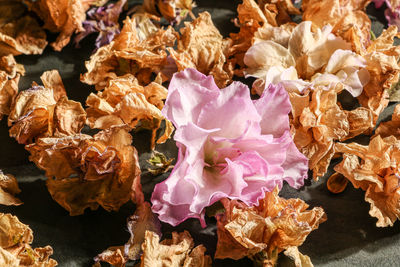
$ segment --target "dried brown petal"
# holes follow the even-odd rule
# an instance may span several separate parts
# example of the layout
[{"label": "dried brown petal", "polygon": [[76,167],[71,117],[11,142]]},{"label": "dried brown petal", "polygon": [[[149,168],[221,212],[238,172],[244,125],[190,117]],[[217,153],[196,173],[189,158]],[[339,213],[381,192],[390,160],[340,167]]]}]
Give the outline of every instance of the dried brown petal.
[{"label": "dried brown petal", "polygon": [[1,16],[0,21],[0,56],[3,56],[11,54],[15,55],[24,54],[41,54],[46,46],[47,44],[45,32],[34,18],[26,14],[26,7],[21,1],[4,0],[0,2],[0,12]]},{"label": "dried brown petal", "polygon": [[[336,0],[306,0],[302,2],[303,20],[311,21],[320,28],[328,24],[333,27],[333,32],[338,36],[340,36],[349,41],[353,41],[352,37],[353,33],[357,33],[358,40],[362,49],[368,46],[370,42],[370,38],[371,22],[367,15],[363,10],[369,2],[369,0],[354,1]],[[355,44],[352,48],[356,48]]]},{"label": "dried brown petal", "polygon": [[206,267],[211,266],[211,256],[204,255],[205,249],[202,245],[200,245],[193,249],[194,243],[190,235],[187,231],[180,233],[172,232],[172,239],[163,240],[160,244],[159,237],[156,233],[150,231],[146,231],[145,236],[145,240],[142,246],[143,252],[141,259],[141,267],[163,266],[166,265],[173,267]]},{"label": "dried brown petal", "polygon": [[364,88],[363,93],[358,98],[358,100],[362,106],[371,110],[373,114],[374,124],[375,124],[380,114],[389,102],[389,98],[388,91],[394,84],[398,82],[398,78],[400,73],[400,67],[398,63],[400,58],[400,47],[393,45],[395,35],[398,36],[397,27],[391,25],[389,28],[383,31],[381,35],[368,46],[366,51],[363,56],[366,60],[367,64],[366,68],[370,74],[370,80]]},{"label": "dried brown petal", "polygon": [[395,221],[400,217],[400,187],[398,181],[398,172],[399,168],[398,164],[400,155],[400,141],[391,136],[382,139],[379,135],[370,140],[369,146],[365,146],[354,143],[347,144],[339,143],[335,144],[335,150],[339,153],[343,153],[343,158],[342,162],[335,166],[335,171],[343,175],[352,183],[355,188],[360,188],[365,191],[365,200],[371,204],[370,215],[378,219],[376,226],[381,227],[392,226]]},{"label": "dried brown petal", "polygon": [[0,173],[0,204],[3,205],[20,205],[24,203],[13,195],[20,193],[21,191],[18,186],[17,180],[14,176],[9,174],[5,175],[1,170]]},{"label": "dried brown petal", "polygon": [[144,11],[157,16],[161,16],[171,22],[175,22],[179,24],[181,20],[185,18],[192,10],[196,6],[193,0],[144,0],[142,7]]},{"label": "dried brown petal", "polygon": [[222,88],[230,81],[233,75],[231,71],[223,69],[226,61],[227,50],[230,45],[230,40],[224,40],[222,36],[214,25],[208,12],[199,13],[199,17],[194,20],[190,23],[185,23],[185,27],[181,29],[181,37],[179,41],[177,50],[170,48],[168,49],[177,66],[179,71],[189,68],[194,68],[206,75],[213,75],[217,85]]},{"label": "dried brown petal", "polygon": [[125,263],[129,260],[135,260],[139,259],[141,254],[142,250],[141,246],[145,239],[145,232],[150,231],[154,232],[158,235],[161,235],[161,225],[156,215],[152,214],[150,203],[146,202],[142,202],[137,205],[136,211],[133,216],[129,217],[127,224],[128,230],[131,236],[128,242],[123,246],[115,247],[111,247],[106,250],[97,256],[95,259],[96,262],[101,262],[99,261],[107,262],[115,266],[125,266]]},{"label": "dried brown petal", "polygon": [[138,127],[152,130],[152,138],[151,147],[154,148],[156,141],[156,134],[161,125],[162,120],[166,123],[164,133],[157,141],[157,143],[163,143],[169,138],[173,130],[172,124],[164,118],[160,111],[164,105],[163,100],[165,100],[167,95],[167,90],[161,85],[154,82],[144,87],[140,85],[137,79],[131,75],[127,75],[111,80],[110,79],[108,86],[102,91],[95,94],[90,94],[86,101],[88,107],[87,111],[88,117],[87,122],[90,127],[95,128],[106,129],[112,126],[126,125],[132,128]]},{"label": "dried brown petal", "polygon": [[54,253],[50,245],[43,248],[38,248],[32,249],[30,245],[33,240],[33,233],[29,226],[22,223],[18,220],[18,218],[9,214],[0,213],[0,262],[1,266],[11,266],[20,267],[24,266],[37,267],[52,267],[57,265],[57,262],[53,259],[48,258]]},{"label": "dried brown petal", "polygon": [[55,41],[50,45],[57,51],[61,51],[63,47],[68,44],[73,33],[77,33],[83,31],[82,23],[86,17],[86,11],[89,9],[91,1],[79,0],[39,0],[29,2],[31,8],[44,22],[44,28],[54,32],[60,33]]},{"label": "dried brown petal", "polygon": [[82,82],[92,85],[96,85],[96,89],[100,90],[106,87],[109,80],[128,74],[134,74],[141,84],[149,84],[152,73],[159,73],[167,63],[167,56],[166,47],[173,46],[176,39],[176,33],[171,26],[166,29],[158,29],[151,21],[149,16],[145,14],[135,14],[132,18],[128,18],[124,21],[124,25],[119,35],[108,45],[104,46],[97,50],[85,64],[88,71],[81,78]]},{"label": "dried brown petal", "polygon": [[337,94],[334,89],[326,90],[322,88],[316,88],[312,91],[307,91],[302,94],[291,92],[289,94],[292,105],[292,116],[291,125],[294,136],[294,142],[301,152],[309,158],[309,167],[313,172],[314,179],[317,179],[325,174],[329,166],[331,159],[334,154],[333,146],[334,142],[348,139],[363,133],[370,131],[373,127],[373,116],[371,110],[364,108],[358,108],[352,111],[345,111],[337,104]]},{"label": "dried brown petal", "polygon": [[312,267],[315,265],[313,265],[309,256],[301,254],[298,249],[297,247],[288,247],[284,252],[284,254],[293,260],[296,267]]},{"label": "dried brown petal", "polygon": [[8,119],[8,125],[11,126],[10,131],[10,136],[15,138],[19,143],[28,144],[33,142],[35,138],[44,137],[56,137],[76,134],[80,132],[84,125],[86,118],[86,114],[80,103],[67,99],[64,87],[58,72],[53,70],[44,73],[41,77],[45,87],[39,86],[34,86],[30,89],[20,92],[17,97],[11,109],[10,115]]},{"label": "dried brown petal", "polygon": [[11,107],[17,95],[18,91],[18,83],[21,75],[24,75],[25,71],[23,66],[17,63],[12,55],[8,55],[0,58],[0,120],[5,115],[9,115]]},{"label": "dried brown petal", "polygon": [[318,228],[319,224],[326,220],[326,216],[322,208],[317,207],[307,211],[308,205],[299,199],[283,199],[278,196],[278,188],[272,192],[267,192],[265,197],[257,207],[243,207],[243,204],[233,201],[225,201],[224,205],[226,210],[226,214],[217,216],[218,237],[217,250],[215,256],[217,258],[226,258],[239,259],[246,256],[258,261],[259,253],[266,253],[264,260],[270,260],[275,258],[274,255],[293,246],[300,246],[304,241],[309,233]]},{"label": "dried brown petal", "polygon": [[81,134],[56,138],[39,138],[36,143],[25,146],[31,154],[30,159],[40,168],[46,171],[48,189],[53,198],[73,215],[82,214],[86,208],[97,209],[100,204],[107,211],[116,210],[130,199],[132,193],[134,199],[143,199],[143,192],[131,192],[132,185],[140,179],[140,169],[138,165],[138,157],[135,148],[131,146],[132,138],[127,129],[115,127],[100,132],[93,137]]},{"label": "dried brown petal", "polygon": [[398,139],[400,139],[400,105],[396,105],[396,106],[393,112],[391,120],[386,122],[382,122],[377,128],[375,131],[375,136],[379,135],[382,137],[387,137],[392,135],[396,137]]}]

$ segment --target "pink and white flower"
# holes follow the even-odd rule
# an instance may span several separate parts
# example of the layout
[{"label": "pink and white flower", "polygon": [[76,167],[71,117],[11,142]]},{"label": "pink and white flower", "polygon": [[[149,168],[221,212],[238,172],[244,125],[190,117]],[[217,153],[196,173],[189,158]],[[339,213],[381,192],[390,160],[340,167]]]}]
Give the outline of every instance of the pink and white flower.
[{"label": "pink and white flower", "polygon": [[156,185],[152,197],[152,210],[159,215],[159,219],[174,226],[189,218],[198,218],[205,227],[204,214],[207,207],[223,198],[238,199],[250,206],[257,204],[259,199],[263,198],[266,191],[271,191],[277,186],[281,188],[284,180],[297,189],[301,187],[307,177],[308,159],[298,151],[292,139],[289,129],[289,114],[291,107],[286,89],[279,85],[270,85],[264,92],[260,99],[252,101],[250,97],[249,88],[240,82],[234,82],[229,86],[221,90],[216,85],[212,76],[206,76],[194,69],[187,69],[174,75],[171,81],[167,99],[162,112],[176,127],[175,139],[179,150],[178,160],[169,178]]}]

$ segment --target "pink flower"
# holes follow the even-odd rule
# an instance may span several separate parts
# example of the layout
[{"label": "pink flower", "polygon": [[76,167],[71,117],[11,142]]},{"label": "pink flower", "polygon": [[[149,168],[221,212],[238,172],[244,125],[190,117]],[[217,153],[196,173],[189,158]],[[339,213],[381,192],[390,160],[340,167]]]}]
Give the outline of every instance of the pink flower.
[{"label": "pink flower", "polygon": [[204,214],[207,207],[223,198],[238,199],[250,206],[257,204],[259,199],[263,198],[266,191],[272,191],[277,184],[280,188],[285,180],[292,186],[297,188],[302,186],[307,175],[308,161],[297,149],[290,134],[288,114],[291,108],[287,92],[283,87],[271,85],[266,89],[260,99],[252,101],[250,97],[249,88],[240,82],[235,82],[220,91],[211,76],[206,76],[194,69],[187,69],[174,75],[170,83],[167,99],[162,113],[176,126],[175,138],[179,151],[177,163],[168,179],[156,185],[152,197],[152,211],[159,214],[159,219],[174,226],[189,218],[198,218],[205,227]]}]

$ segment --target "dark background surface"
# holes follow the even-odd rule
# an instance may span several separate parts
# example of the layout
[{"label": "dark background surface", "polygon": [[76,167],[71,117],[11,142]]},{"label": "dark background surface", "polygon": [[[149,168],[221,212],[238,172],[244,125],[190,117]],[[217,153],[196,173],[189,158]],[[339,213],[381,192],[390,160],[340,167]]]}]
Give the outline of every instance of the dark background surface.
[{"label": "dark background surface", "polygon": [[[59,262],[59,266],[89,266],[93,263],[92,258],[107,247],[124,244],[130,238],[126,228],[126,218],[134,212],[134,204],[126,204],[117,212],[107,212],[100,208],[95,211],[86,210],[84,215],[72,217],[60,206],[52,200],[46,188],[44,174],[28,161],[28,154],[23,147],[9,137],[6,119],[0,120],[0,167],[6,172],[17,176],[22,192],[17,196],[25,203],[18,207],[0,207],[0,212],[9,212],[19,217],[22,222],[30,225],[34,232],[33,247],[51,245],[54,250],[54,258]],[[369,216],[369,204],[364,201],[364,192],[350,186],[341,194],[333,195],[326,189],[324,176],[319,182],[309,181],[305,187],[298,191],[285,186],[280,195],[287,197],[298,197],[306,201],[311,207],[322,206],[328,215],[328,221],[322,224],[319,229],[311,233],[300,249],[302,253],[310,256],[315,266],[400,266],[400,226],[398,222],[391,228],[375,228],[376,219]],[[42,56],[18,56],[17,61],[25,66],[26,74],[21,81],[20,90],[27,89],[32,81],[40,82],[39,76],[46,70],[57,69],[60,73],[70,99],[84,102],[90,92],[94,92],[94,88],[81,83],[79,79],[79,74],[85,72],[84,61],[88,60],[93,49],[95,36],[82,41],[80,50],[69,44],[61,53],[53,51],[48,46]],[[199,0],[195,13],[206,10],[210,12],[215,24],[224,36],[236,29],[230,21],[235,15],[235,8],[240,1],[205,1]],[[163,224],[163,232],[167,237],[170,232],[188,229],[197,243],[203,243],[207,248],[207,253],[213,255],[216,243],[216,229],[214,221],[210,219],[207,228],[202,229],[197,220],[188,220],[176,228]],[[149,143],[149,132],[134,133],[134,145],[139,150],[141,167],[145,169],[150,154]],[[375,11],[370,5],[367,11],[373,21],[373,30],[378,36],[384,27],[383,9]],[[166,178],[167,174],[159,177],[152,177],[144,171],[142,178],[143,188],[148,200],[155,184]],[[246,259],[240,261],[222,260],[213,260],[213,266],[251,266],[251,262]],[[177,154],[173,140],[156,148],[164,152],[171,157]],[[381,119],[385,120],[390,118],[394,106],[392,103],[382,115]],[[287,260],[281,259],[280,266],[290,266]],[[359,138],[359,142],[368,142],[369,137]]]}]

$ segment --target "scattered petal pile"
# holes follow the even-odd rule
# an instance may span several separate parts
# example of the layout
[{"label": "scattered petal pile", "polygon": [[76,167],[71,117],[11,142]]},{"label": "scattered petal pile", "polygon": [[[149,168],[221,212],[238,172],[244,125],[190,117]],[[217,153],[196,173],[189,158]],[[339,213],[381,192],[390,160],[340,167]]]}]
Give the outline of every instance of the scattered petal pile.
[{"label": "scattered petal pile", "polygon": [[[284,253],[297,266],[313,266],[310,258],[298,250],[309,234],[328,218],[321,207],[310,208],[303,200],[278,196],[280,189],[286,184],[296,189],[305,186],[305,180],[310,176],[327,186],[335,194],[345,193],[348,183],[365,191],[365,199],[371,206],[369,214],[378,219],[376,227],[392,226],[400,217],[400,104],[395,107],[391,120],[381,121],[389,101],[400,101],[400,46],[393,45],[400,36],[400,1],[379,0],[369,1],[315,0],[293,1],[289,0],[244,0],[237,6],[237,17],[231,20],[238,30],[223,37],[211,13],[198,11],[193,0],[145,0],[135,5],[132,1],[84,0],[32,0],[22,1],[2,0],[0,7],[0,119],[8,115],[9,134],[30,153],[29,159],[45,172],[47,187],[52,198],[72,215],[82,215],[87,208],[117,211],[126,203],[136,204],[127,221],[129,239],[125,245],[109,247],[93,259],[97,267],[103,262],[122,267],[132,261],[143,267],[164,266],[204,267],[213,265],[204,245],[198,245],[187,231],[173,232],[170,240],[161,222],[168,223],[174,227],[191,218],[198,219],[186,222],[205,227],[216,222],[218,239],[214,258],[238,260],[248,256],[258,266],[275,266]],[[41,77],[43,86],[33,82],[29,90],[18,84],[25,71],[17,55],[42,54],[48,42],[55,51],[74,49],[69,40],[75,40],[75,46],[86,44],[91,40],[81,41],[92,33],[98,33],[93,53],[85,63],[86,73],[81,73],[80,80],[97,90],[87,96],[85,106],[67,97],[67,92],[58,70],[45,71]],[[50,247],[31,249],[32,230],[12,215],[0,213],[0,266],[56,266],[58,262],[49,258],[54,250]],[[21,191],[14,176],[0,171],[0,205],[17,206],[27,200],[14,197]],[[377,38],[371,30],[371,21],[365,10],[370,1],[378,8],[385,6],[388,25]],[[134,144],[142,151],[140,162],[151,166],[143,176],[145,193],[142,188],[139,156]],[[176,163],[172,150],[164,155],[161,151],[175,143],[165,143],[173,136],[178,150]],[[368,145],[357,144],[362,135],[370,137]],[[147,141],[135,134],[142,130],[149,136]],[[45,29],[57,35],[48,40]],[[327,180],[330,166],[336,171]],[[332,159],[340,162],[333,167]]]}]

